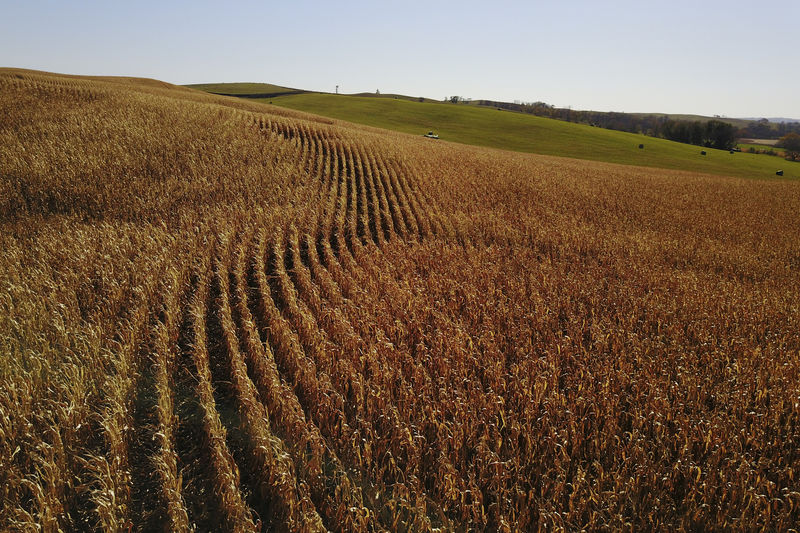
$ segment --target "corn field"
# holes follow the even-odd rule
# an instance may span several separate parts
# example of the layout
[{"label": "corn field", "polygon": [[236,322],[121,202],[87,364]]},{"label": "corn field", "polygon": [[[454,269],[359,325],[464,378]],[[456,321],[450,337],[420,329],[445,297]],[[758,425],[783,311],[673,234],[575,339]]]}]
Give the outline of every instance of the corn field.
[{"label": "corn field", "polygon": [[0,529],[14,531],[326,531],[790,530],[800,524],[800,186],[796,183],[747,180],[487,150],[362,127],[265,105],[195,92],[152,80],[74,77],[0,68]]}]

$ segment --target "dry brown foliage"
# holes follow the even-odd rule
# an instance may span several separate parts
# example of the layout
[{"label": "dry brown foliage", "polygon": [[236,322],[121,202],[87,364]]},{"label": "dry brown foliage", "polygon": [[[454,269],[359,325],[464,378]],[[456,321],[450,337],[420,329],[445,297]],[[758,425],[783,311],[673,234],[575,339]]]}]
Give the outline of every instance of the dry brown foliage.
[{"label": "dry brown foliage", "polygon": [[502,152],[419,139],[193,91],[150,80],[76,77],[0,68],[0,530],[534,531],[539,530],[789,530],[800,522],[800,191],[797,183],[742,180]]}]

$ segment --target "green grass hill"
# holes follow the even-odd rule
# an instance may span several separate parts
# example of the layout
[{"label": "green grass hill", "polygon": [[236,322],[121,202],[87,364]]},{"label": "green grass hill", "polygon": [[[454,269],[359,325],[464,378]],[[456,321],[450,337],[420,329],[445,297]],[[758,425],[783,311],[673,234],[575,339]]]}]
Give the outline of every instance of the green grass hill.
[{"label": "green grass hill", "polygon": [[[441,137],[439,142],[448,141],[508,150],[618,163],[751,178],[776,178],[776,170],[784,170],[784,178],[800,178],[800,164],[760,154],[732,153],[634,134],[478,106],[427,101],[423,102],[407,97],[381,97],[304,92],[260,99],[266,104],[276,105],[341,120],[418,135],[433,131]],[[224,84],[212,85],[218,94],[235,94]],[[235,84],[237,90],[246,91]]]}]

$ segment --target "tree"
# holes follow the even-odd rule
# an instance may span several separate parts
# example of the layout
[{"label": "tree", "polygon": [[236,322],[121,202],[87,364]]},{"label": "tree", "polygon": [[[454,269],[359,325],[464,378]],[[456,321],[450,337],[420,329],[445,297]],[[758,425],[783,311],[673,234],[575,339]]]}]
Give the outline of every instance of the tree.
[{"label": "tree", "polygon": [[723,121],[711,120],[704,123],[700,121],[677,121],[668,119],[659,124],[655,123],[663,138],[679,142],[720,149],[731,149],[735,146],[736,136],[736,129],[730,124]]},{"label": "tree", "polygon": [[706,138],[705,145],[716,149],[731,150],[735,145],[735,130],[732,124],[725,122],[715,120],[707,121],[706,128]]},{"label": "tree", "polygon": [[800,135],[792,132],[780,138],[779,142],[775,145],[785,149],[787,158],[794,161],[800,159]]},{"label": "tree", "polygon": [[762,118],[761,120],[749,122],[747,128],[749,137],[756,138],[766,139],[769,138],[776,138],[772,136],[774,132],[768,120]]}]

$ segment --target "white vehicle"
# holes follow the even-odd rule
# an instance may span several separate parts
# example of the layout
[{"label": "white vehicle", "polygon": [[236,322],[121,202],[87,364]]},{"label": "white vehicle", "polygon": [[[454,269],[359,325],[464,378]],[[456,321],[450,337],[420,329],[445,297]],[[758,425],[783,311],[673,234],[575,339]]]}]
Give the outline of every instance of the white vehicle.
[{"label": "white vehicle", "polygon": [[433,131],[429,131],[428,133],[424,135],[425,137],[434,139],[438,139],[439,137],[438,135],[434,134],[434,132]]}]

